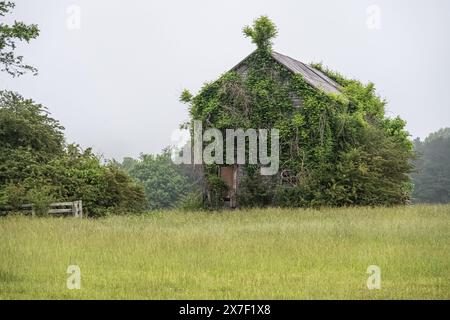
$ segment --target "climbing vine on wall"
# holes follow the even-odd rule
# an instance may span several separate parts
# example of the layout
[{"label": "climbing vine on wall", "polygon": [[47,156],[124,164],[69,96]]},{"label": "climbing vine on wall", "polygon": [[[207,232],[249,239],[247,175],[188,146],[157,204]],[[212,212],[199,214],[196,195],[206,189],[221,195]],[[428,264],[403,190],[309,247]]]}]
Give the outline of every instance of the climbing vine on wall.
[{"label": "climbing vine on wall", "polygon": [[[402,204],[409,201],[411,185],[408,175],[411,169],[412,145],[404,128],[405,122],[398,117],[392,119],[385,116],[385,102],[377,95],[373,84],[363,85],[360,81],[348,79],[317,64],[311,66],[320,70],[340,85],[340,94],[330,94],[313,87],[298,74],[293,74],[272,58],[270,37],[258,36],[257,32],[268,32],[275,35],[271,27],[258,27],[258,23],[267,23],[267,17],[264,21],[256,20],[252,29],[245,28],[246,35],[255,36],[263,42],[243,63],[246,67],[245,72],[228,71],[216,81],[206,84],[194,98],[186,91],[182,100],[190,103],[190,120],[201,120],[204,128],[216,128],[220,130],[242,128],[267,129],[276,128],[280,130],[280,171],[288,172],[293,178],[287,186],[279,176],[263,180],[253,170],[246,170],[239,189],[240,205],[256,206],[269,204],[280,206],[300,206],[387,205]],[[205,175],[217,175],[214,165],[209,167]],[[294,97],[299,105],[293,103]]]}]

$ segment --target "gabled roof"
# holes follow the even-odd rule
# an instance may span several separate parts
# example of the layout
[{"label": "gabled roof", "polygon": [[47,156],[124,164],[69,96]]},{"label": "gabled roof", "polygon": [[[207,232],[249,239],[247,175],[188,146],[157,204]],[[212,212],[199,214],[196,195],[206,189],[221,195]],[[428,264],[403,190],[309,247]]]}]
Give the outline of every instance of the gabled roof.
[{"label": "gabled roof", "polygon": [[[276,61],[282,65],[287,69],[295,74],[299,74],[312,86],[318,89],[320,89],[328,93],[340,93],[340,87],[338,83],[328,77],[320,71],[304,63],[282,54],[272,51],[271,55]],[[244,63],[247,58],[246,58],[231,70],[236,70]]]},{"label": "gabled roof", "polygon": [[323,90],[328,93],[340,93],[339,84],[325,75],[325,74],[318,70],[308,65],[285,55],[276,52],[272,52],[272,57],[281,64],[291,71],[296,74],[301,74],[305,80],[310,84],[315,87]]}]

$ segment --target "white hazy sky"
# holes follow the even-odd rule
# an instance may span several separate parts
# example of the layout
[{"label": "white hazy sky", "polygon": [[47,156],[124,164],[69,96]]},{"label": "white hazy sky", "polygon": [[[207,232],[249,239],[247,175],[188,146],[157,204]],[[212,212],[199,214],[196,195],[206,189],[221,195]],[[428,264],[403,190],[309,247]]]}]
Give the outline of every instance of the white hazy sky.
[{"label": "white hazy sky", "polygon": [[[416,1],[366,0],[264,1],[220,1],[202,0],[179,1],[109,0],[17,0],[14,13],[6,18],[9,23],[12,19],[39,24],[41,36],[26,46],[19,46],[19,53],[24,55],[26,62],[39,68],[39,76],[28,75],[14,79],[0,74],[0,89],[14,90],[47,106],[50,112],[66,127],[67,142],[76,142],[85,147],[92,146],[96,152],[110,158],[120,159],[124,156],[138,156],[140,152],[156,153],[170,143],[171,133],[183,122],[188,119],[186,106],[177,101],[183,88],[188,88],[195,94],[205,81],[211,81],[232,67],[255,48],[250,42],[241,35],[241,28],[263,13],[268,15],[280,29],[273,49],[304,62],[319,62],[347,76],[375,83],[378,93],[388,101],[388,116],[399,115],[408,122],[407,127],[413,137],[424,137],[429,133],[450,124],[449,76],[450,72],[450,1],[442,0]],[[73,5],[80,7],[80,29],[67,28],[68,8]],[[380,9],[380,29],[370,29],[367,25],[368,15],[367,10],[373,4]]]}]

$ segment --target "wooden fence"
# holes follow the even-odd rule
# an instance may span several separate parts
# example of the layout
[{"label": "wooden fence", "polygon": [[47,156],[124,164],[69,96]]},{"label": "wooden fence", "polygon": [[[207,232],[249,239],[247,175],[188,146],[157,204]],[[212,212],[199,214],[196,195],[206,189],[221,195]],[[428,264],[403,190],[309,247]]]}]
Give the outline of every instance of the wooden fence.
[{"label": "wooden fence", "polygon": [[[71,216],[76,217],[83,218],[83,213],[82,200],[71,202],[65,202],[53,203],[49,205],[48,215],[73,215]],[[30,212],[32,216],[35,216],[35,207],[31,204],[21,205],[19,211],[25,211]],[[9,208],[0,208],[0,214],[7,214],[8,211],[15,211]]]}]

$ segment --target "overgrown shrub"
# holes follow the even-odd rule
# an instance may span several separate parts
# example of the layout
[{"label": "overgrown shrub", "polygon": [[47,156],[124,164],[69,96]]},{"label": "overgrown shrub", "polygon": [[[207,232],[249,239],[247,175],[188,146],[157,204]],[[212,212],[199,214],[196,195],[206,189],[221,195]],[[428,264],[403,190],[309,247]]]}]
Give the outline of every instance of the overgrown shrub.
[{"label": "overgrown shrub", "polygon": [[[207,193],[207,198],[208,202],[204,204],[214,209],[222,208],[223,204],[223,199],[225,194],[228,190],[228,186],[226,184],[217,174],[211,174],[207,175],[207,186],[208,184]],[[214,170],[211,167],[210,170]]]},{"label": "overgrown shrub", "polygon": [[187,194],[182,196],[179,200],[176,206],[178,208],[185,211],[200,211],[204,209],[204,197],[202,193],[203,192],[191,192]]},{"label": "overgrown shrub", "polygon": [[44,187],[34,188],[30,189],[27,193],[27,202],[33,205],[34,212],[38,216],[46,216],[50,208],[50,204],[57,200],[51,187],[43,186]]},{"label": "overgrown shrub", "polygon": [[51,202],[82,200],[85,212],[92,216],[98,216],[107,211],[136,212],[144,210],[146,206],[146,200],[142,185],[134,180],[118,167],[112,164],[104,164],[99,157],[95,156],[90,149],[82,150],[78,145],[68,145],[64,143],[63,129],[57,120],[51,118],[44,107],[24,98],[17,94],[5,91],[0,91],[0,205],[12,206],[16,208],[25,203],[33,203],[39,211],[44,212]]},{"label": "overgrown shrub", "polygon": [[27,190],[23,185],[10,183],[0,188],[0,206],[8,208],[15,210],[19,209],[21,205],[25,204],[27,200]]}]

